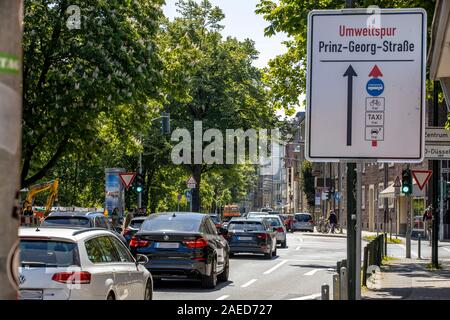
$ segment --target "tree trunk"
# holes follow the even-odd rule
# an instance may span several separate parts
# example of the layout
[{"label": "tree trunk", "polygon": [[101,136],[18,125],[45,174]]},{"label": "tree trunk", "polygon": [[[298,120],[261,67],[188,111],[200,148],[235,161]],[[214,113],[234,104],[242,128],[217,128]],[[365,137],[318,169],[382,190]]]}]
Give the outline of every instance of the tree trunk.
[{"label": "tree trunk", "polygon": [[201,207],[200,190],[201,179],[202,169],[203,169],[201,164],[194,164],[192,167],[192,174],[196,182],[196,186],[192,191],[192,211],[195,212],[200,212]]},{"label": "tree trunk", "polygon": [[22,77],[21,73],[22,49],[21,50],[22,36],[23,5],[22,1],[0,0],[0,122],[0,209],[0,252],[0,300],[7,299],[17,299],[17,290],[14,284],[18,270],[18,266],[10,261],[11,254],[17,239],[19,221],[18,204],[14,197],[18,197],[21,141],[21,128],[22,96],[21,87]]}]

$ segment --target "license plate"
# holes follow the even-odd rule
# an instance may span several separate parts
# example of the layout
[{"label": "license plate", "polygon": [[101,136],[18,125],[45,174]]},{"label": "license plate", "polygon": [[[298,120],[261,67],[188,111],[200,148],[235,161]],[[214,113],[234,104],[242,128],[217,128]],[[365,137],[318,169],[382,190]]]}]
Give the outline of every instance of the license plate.
[{"label": "license plate", "polygon": [[169,242],[160,242],[156,243],[156,248],[170,249],[174,249],[179,248],[179,243]]},{"label": "license plate", "polygon": [[252,240],[252,237],[238,237],[238,240],[244,241],[248,241]]},{"label": "license plate", "polygon": [[43,291],[41,290],[19,290],[19,299],[22,300],[42,300],[43,298]]}]

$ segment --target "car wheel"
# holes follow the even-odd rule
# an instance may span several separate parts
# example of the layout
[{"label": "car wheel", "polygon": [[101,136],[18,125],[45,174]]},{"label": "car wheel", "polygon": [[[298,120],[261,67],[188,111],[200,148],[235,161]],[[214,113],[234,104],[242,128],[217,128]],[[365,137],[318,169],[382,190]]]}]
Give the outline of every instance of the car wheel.
[{"label": "car wheel", "polygon": [[286,248],[287,246],[287,241],[286,240],[281,243],[281,248]]},{"label": "car wheel", "polygon": [[153,296],[153,290],[151,281],[148,281],[146,285],[145,291],[144,300],[152,300]]},{"label": "car wheel", "polygon": [[110,292],[107,297],[107,300],[115,300],[115,296],[113,292]]},{"label": "car wheel", "polygon": [[216,287],[217,283],[217,271],[216,259],[213,259],[212,264],[212,269],[210,275],[206,275],[202,277],[202,287],[208,289],[212,289]]},{"label": "car wheel", "polygon": [[227,259],[227,261],[223,271],[218,277],[218,280],[222,282],[224,282],[228,281],[229,277],[229,259]]}]

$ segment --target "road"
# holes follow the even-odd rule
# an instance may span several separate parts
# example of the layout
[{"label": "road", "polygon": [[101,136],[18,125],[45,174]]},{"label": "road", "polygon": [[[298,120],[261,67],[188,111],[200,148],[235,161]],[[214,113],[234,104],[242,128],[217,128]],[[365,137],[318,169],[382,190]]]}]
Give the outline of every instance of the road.
[{"label": "road", "polygon": [[340,238],[316,236],[303,233],[288,234],[288,247],[284,249],[278,248],[278,256],[270,260],[265,260],[262,256],[252,255],[238,255],[230,260],[230,275],[228,283],[221,283],[213,290],[202,289],[199,282],[191,281],[163,281],[159,286],[155,287],[154,300],[273,300],[320,299],[321,284],[327,283],[332,289],[332,276],[337,261],[346,258],[346,238]]}]

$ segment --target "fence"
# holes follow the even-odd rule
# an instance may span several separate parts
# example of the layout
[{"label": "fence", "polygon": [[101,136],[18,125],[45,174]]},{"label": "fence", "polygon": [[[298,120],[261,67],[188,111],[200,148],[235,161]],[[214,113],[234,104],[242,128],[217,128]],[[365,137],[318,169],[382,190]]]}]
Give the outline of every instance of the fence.
[{"label": "fence", "polygon": [[387,239],[383,233],[367,244],[368,245],[364,248],[363,267],[362,283],[365,287],[367,284],[367,277],[368,271],[372,272],[373,271],[368,269],[372,266],[376,266],[380,267],[383,259],[386,255],[386,247],[385,242]]}]

